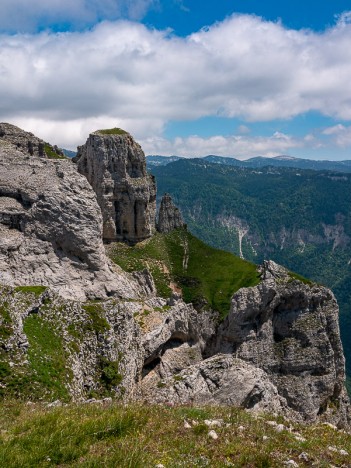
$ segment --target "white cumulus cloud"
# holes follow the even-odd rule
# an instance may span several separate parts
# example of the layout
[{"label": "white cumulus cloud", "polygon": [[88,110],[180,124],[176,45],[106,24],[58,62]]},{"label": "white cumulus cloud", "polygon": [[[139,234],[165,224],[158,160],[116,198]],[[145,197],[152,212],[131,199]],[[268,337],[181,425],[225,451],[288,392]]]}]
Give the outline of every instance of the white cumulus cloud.
[{"label": "white cumulus cloud", "polygon": [[[145,142],[150,135],[156,140],[162,137],[166,123],[173,120],[190,120],[208,116],[236,117],[248,122],[269,121],[273,119],[287,119],[309,111],[314,111],[343,120],[351,120],[351,25],[346,15],[333,27],[321,33],[304,30],[289,30],[279,23],[269,22],[255,16],[236,15],[182,39],[169,32],[150,29],[140,24],[126,21],[104,22],[92,29],[81,32],[0,35],[0,120],[13,122],[57,144],[72,147],[83,142],[86,134],[97,127],[122,126]],[[256,154],[264,152],[263,142],[269,141],[272,154],[281,149],[287,138],[276,135],[272,138],[258,140],[241,137],[235,144],[238,150],[246,144]],[[217,153],[215,144],[224,151],[227,139],[223,142],[215,137],[209,146]],[[112,8],[119,2],[101,2],[101,7]],[[201,145],[201,139],[196,138],[187,142],[189,149],[193,141]],[[67,0],[60,0],[69,9],[75,8]],[[141,10],[150,3],[146,1],[139,3]],[[126,8],[134,2],[124,2]]]},{"label": "white cumulus cloud", "polygon": [[138,20],[142,18],[150,8],[157,5],[159,0],[29,0],[1,0],[0,31],[15,33],[18,32],[32,32],[38,29],[67,26],[75,28],[81,28],[85,26],[90,26],[98,21],[105,19],[115,20],[122,17],[134,20]]},{"label": "white cumulus cloud", "polygon": [[337,124],[337,125],[330,127],[326,128],[322,133],[324,134],[322,135],[332,136],[333,138],[333,143],[337,146],[341,148],[346,148],[351,146],[351,126],[345,126],[341,124]]},{"label": "white cumulus cloud", "polygon": [[271,157],[284,154],[295,148],[299,148],[304,146],[304,139],[296,139],[291,136],[276,132],[276,133],[269,137],[220,136],[220,135],[207,138],[200,137],[195,135],[185,138],[178,137],[172,140],[165,139],[161,137],[149,138],[141,141],[143,148],[147,154],[154,154],[175,155],[187,157],[199,157],[211,154],[222,156],[232,156],[241,159],[259,155],[264,156]]}]

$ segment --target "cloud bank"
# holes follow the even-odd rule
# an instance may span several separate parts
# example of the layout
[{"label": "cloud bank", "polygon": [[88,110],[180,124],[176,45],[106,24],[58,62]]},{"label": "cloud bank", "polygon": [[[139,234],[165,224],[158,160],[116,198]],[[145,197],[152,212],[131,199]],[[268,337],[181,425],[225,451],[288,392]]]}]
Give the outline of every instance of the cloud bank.
[{"label": "cloud bank", "polygon": [[157,6],[159,0],[29,0],[1,0],[0,31],[9,33],[26,32],[36,32],[39,28],[44,29],[48,28],[52,29],[64,27],[67,28],[82,28],[90,26],[103,19],[115,20],[122,17],[134,20],[138,20],[142,18],[150,8]]},{"label": "cloud bank", "polygon": [[[150,29],[140,24],[127,21],[103,22],[91,30],[71,33],[53,33],[0,35],[0,120],[13,122],[55,143],[71,148],[83,142],[90,130],[120,125],[148,144],[148,152],[156,153],[162,142],[165,148],[178,147],[176,142],[168,142],[161,137],[165,124],[172,120],[189,120],[209,116],[237,117],[247,122],[269,121],[275,119],[288,119],[313,110],[336,119],[351,120],[351,26],[349,16],[345,13],[334,27],[320,33],[304,30],[297,31],[284,28],[281,24],[246,15],[236,15],[185,38],[176,37],[170,32]],[[243,144],[251,145],[253,154],[264,154],[264,141],[272,145],[265,151],[274,153],[277,147],[288,150],[304,143],[290,138],[283,138],[273,135],[269,138],[239,137],[227,138],[222,150],[232,155]],[[224,143],[220,139],[206,139],[208,149],[204,153],[218,152],[215,147]],[[195,137],[187,139],[187,148],[201,143],[202,139]],[[101,2],[101,8],[114,8],[116,1]],[[146,1],[140,3],[140,8],[150,4]],[[127,6],[135,2],[124,2]]]}]

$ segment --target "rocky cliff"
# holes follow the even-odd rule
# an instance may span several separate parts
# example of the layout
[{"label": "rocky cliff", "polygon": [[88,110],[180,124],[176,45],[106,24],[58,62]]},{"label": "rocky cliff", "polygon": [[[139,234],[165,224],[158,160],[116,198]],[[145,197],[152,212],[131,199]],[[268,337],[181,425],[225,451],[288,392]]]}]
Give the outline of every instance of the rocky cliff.
[{"label": "rocky cliff", "polygon": [[166,193],[162,197],[158,216],[157,229],[159,232],[166,233],[170,232],[175,229],[185,226],[185,224],[182,218],[180,211],[173,202],[173,201],[170,195]]},{"label": "rocky cliff", "polygon": [[13,125],[6,123],[0,123],[0,139],[11,143],[15,146],[17,150],[25,154],[42,158],[65,159],[63,152],[57,146],[53,146],[32,134],[21,129]]},{"label": "rocky cliff", "polygon": [[[241,288],[233,295],[229,315],[221,324],[215,311],[200,309],[184,303],[179,286],[170,283],[170,297],[158,298],[153,278],[147,270],[131,273],[124,272],[108,260],[102,239],[104,219],[109,241],[117,237],[120,221],[125,227],[124,239],[131,244],[151,234],[154,218],[154,182],[145,174],[141,151],[128,134],[107,134],[96,132],[90,136],[86,145],[79,150],[78,168],[90,176],[90,184],[71,161],[53,161],[23,154],[10,142],[0,142],[0,370],[2,378],[0,395],[36,399],[84,400],[90,397],[111,396],[129,401],[134,400],[172,404],[207,404],[238,405],[251,410],[266,410],[308,422],[320,419],[345,427],[350,422],[350,408],[344,385],[344,359],[338,327],[338,308],[333,295],[328,289],[300,280],[272,262],[266,262],[260,269],[261,281],[257,286]],[[183,269],[188,269],[189,251],[184,249],[187,259],[180,259]],[[200,282],[197,278],[189,277],[190,284]],[[181,250],[173,246],[178,257]],[[115,210],[123,202],[123,210]],[[162,267],[162,259],[155,259]]]},{"label": "rocky cliff", "polygon": [[75,159],[78,165],[78,169],[81,174],[85,175],[97,195],[97,200],[103,215],[103,239],[109,241],[125,241],[133,244],[150,237],[154,231],[155,227],[156,199],[156,187],[153,177],[147,173],[146,168],[145,156],[140,146],[135,142],[130,134],[118,129],[96,131],[90,135],[85,145],[78,148],[78,153]]},{"label": "rocky cliff", "polygon": [[132,284],[119,274],[106,257],[102,239],[102,216],[93,191],[86,178],[77,173],[75,166],[69,161],[53,161],[23,154],[10,143],[0,140],[0,283],[4,285],[48,285],[65,297],[78,299],[93,298],[104,298],[114,294],[134,294]]}]

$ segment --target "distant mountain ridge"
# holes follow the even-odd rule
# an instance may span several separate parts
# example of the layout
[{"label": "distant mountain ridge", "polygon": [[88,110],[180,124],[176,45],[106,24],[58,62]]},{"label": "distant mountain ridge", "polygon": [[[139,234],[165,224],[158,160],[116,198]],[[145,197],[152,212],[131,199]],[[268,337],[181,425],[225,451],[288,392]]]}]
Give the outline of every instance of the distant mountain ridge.
[{"label": "distant mountain ridge", "polygon": [[[230,166],[253,168],[258,168],[270,166],[277,167],[287,167],[301,169],[324,170],[328,170],[342,172],[351,172],[351,160],[338,161],[322,160],[313,160],[293,157],[286,155],[282,155],[270,158],[261,156],[254,157],[247,160],[240,160],[233,157],[227,157],[212,155],[208,155],[208,156],[197,158],[203,161]],[[154,155],[150,155],[146,157],[148,167],[152,167],[163,166],[181,159],[188,159],[176,155],[170,156]]]}]

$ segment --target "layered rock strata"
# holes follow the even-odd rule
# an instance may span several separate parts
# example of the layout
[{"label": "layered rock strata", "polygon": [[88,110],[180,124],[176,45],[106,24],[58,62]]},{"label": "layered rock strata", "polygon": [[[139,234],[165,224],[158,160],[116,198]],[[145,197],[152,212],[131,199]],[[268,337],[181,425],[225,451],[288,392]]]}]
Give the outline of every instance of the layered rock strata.
[{"label": "layered rock strata", "polygon": [[265,371],[281,396],[285,398],[289,407],[297,414],[303,415],[306,420],[313,420],[338,406],[340,418],[346,420],[346,416],[348,400],[345,389],[345,363],[340,336],[338,321],[338,307],[332,292],[326,288],[312,283],[298,281],[283,268],[272,262],[265,262],[262,268],[262,281],[257,287],[240,289],[233,297],[230,313],[217,331],[216,344],[213,352],[229,353],[252,364]]},{"label": "layered rock strata", "polygon": [[65,297],[78,299],[93,298],[104,298],[114,294],[137,296],[132,280],[112,266],[106,257],[102,239],[102,216],[94,193],[86,178],[76,172],[76,166],[69,161],[53,161],[25,155],[8,142],[0,141],[0,283],[11,285],[49,285]]},{"label": "layered rock strata", "polygon": [[85,175],[97,195],[97,200],[103,216],[103,238],[107,241],[125,241],[133,244],[148,238],[153,234],[155,227],[156,199],[156,185],[153,177],[147,173],[145,156],[140,146],[134,140],[130,134],[118,129],[108,131],[97,131],[89,135],[86,144],[78,148],[78,153],[75,159],[78,165],[78,169],[81,174]]},{"label": "layered rock strata", "polygon": [[162,196],[158,217],[157,230],[162,233],[168,233],[178,228],[186,226],[182,218],[180,211],[173,202],[173,201],[170,195],[166,193]]},{"label": "layered rock strata", "polygon": [[[201,357],[197,354],[192,363],[186,357],[190,351],[183,345],[173,352],[170,360],[165,353],[153,370],[153,381],[148,375],[141,384],[142,394],[146,400],[175,404],[211,404],[238,405],[249,409],[274,411],[297,420],[312,422],[319,419],[329,421],[340,426],[347,426],[350,421],[350,408],[345,386],[345,364],[338,324],[338,308],[333,294],[326,288],[312,284],[306,284],[293,278],[285,269],[272,262],[267,262],[261,267],[262,281],[258,286],[240,289],[233,297],[230,314],[207,341],[207,345]],[[173,375],[164,371],[170,361],[179,363],[179,356],[184,365],[173,366]]]},{"label": "layered rock strata", "polygon": [[6,123],[0,123],[0,140],[4,140],[13,144],[17,150],[27,155],[36,156],[42,158],[47,158],[48,156],[56,158],[64,158],[63,152],[57,146],[53,146],[32,134],[21,129],[14,125]]}]

